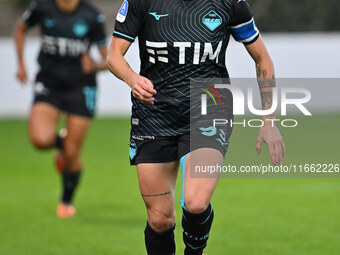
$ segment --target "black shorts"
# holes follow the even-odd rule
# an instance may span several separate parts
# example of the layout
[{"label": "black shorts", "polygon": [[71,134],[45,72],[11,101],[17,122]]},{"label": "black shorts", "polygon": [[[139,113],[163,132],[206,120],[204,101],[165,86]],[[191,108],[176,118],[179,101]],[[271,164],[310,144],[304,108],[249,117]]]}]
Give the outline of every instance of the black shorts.
[{"label": "black shorts", "polygon": [[94,116],[95,111],[96,107],[97,95],[97,88],[95,79],[81,79],[67,80],[57,79],[48,75],[48,74],[41,72],[37,74],[34,90],[34,103],[43,102],[47,103],[53,106],[64,112],[72,114],[90,118]]},{"label": "black shorts", "polygon": [[216,128],[211,134],[211,130],[198,130],[185,134],[177,136],[162,137],[131,135],[129,152],[130,162],[131,165],[136,165],[142,163],[162,163],[180,160],[184,156],[193,151],[200,148],[212,148],[221,152],[224,158],[225,157],[229,144],[229,139],[233,129],[229,127],[225,129]]}]

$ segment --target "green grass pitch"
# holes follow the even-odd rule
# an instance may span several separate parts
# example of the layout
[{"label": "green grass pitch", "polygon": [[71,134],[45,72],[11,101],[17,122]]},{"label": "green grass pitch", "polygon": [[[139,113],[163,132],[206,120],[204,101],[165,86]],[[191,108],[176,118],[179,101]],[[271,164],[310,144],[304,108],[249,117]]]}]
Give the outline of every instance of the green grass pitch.
[{"label": "green grass pitch", "polygon": [[[85,170],[80,188],[76,198],[77,216],[73,219],[61,220],[56,218],[55,212],[60,190],[60,182],[52,163],[53,152],[37,152],[30,146],[27,136],[27,123],[22,120],[0,120],[0,255],[57,255],[92,254],[138,255],[145,254],[143,232],[146,222],[146,215],[143,203],[139,193],[135,168],[129,166],[128,156],[129,138],[129,120],[125,118],[112,119],[98,119],[93,122],[83,151]],[[311,255],[340,254],[340,179],[221,179],[212,202],[215,210],[215,219],[206,252],[210,255],[269,255]],[[299,119],[299,127],[292,129],[280,129],[287,145],[287,154],[284,163],[340,163],[340,114],[331,114]],[[265,149],[259,157],[255,152],[256,134],[258,129],[242,128],[235,128],[227,157],[228,163],[249,165],[270,162]],[[180,219],[181,209],[179,204],[181,188],[181,176],[179,175],[176,197],[177,225],[176,231],[177,253],[183,255],[183,249]]]}]

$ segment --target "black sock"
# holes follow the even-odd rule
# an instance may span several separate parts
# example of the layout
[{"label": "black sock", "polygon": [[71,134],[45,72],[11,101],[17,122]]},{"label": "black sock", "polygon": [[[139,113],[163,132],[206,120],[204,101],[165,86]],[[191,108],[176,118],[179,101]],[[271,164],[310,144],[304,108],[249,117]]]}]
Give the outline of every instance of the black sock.
[{"label": "black sock", "polygon": [[55,138],[55,146],[54,144],[55,148],[56,148],[60,150],[63,150],[64,137],[63,139],[58,133]]},{"label": "black sock", "polygon": [[172,228],[162,233],[157,232],[152,229],[148,222],[144,232],[145,234],[145,241],[147,252],[148,255],[174,255],[176,250],[174,236],[174,232],[175,226]]},{"label": "black sock", "polygon": [[81,175],[81,171],[80,171],[76,173],[72,173],[67,170],[66,167],[62,173],[63,193],[62,198],[62,202],[66,204],[71,204],[74,193],[75,190],[77,186]]},{"label": "black sock", "polygon": [[198,214],[194,214],[189,212],[184,209],[183,210],[182,224],[183,230],[183,239],[186,246],[184,255],[201,255],[203,250],[206,246],[214,216],[213,208],[210,203],[208,207],[204,212]]}]

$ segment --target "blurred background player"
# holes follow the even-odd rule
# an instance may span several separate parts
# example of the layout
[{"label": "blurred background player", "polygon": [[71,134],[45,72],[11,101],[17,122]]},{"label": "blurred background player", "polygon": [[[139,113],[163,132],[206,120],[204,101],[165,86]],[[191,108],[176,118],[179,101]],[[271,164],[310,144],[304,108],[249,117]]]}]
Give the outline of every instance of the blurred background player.
[{"label": "blurred background player", "polygon": [[[275,86],[275,81],[273,64],[254,21],[252,12],[247,2],[239,0],[220,0],[216,1],[202,0],[189,1],[185,0],[170,1],[166,0],[130,0],[124,2],[119,11],[107,60],[108,67],[116,76],[126,82],[132,88],[132,123],[130,149],[130,163],[137,166],[137,171],[141,193],[147,210],[148,220],[145,230],[145,242],[148,255],[175,255],[175,241],[174,237],[175,217],[174,192],[179,164],[183,171],[183,195],[182,200],[183,214],[182,221],[185,255],[201,255],[206,246],[214,216],[214,211],[210,202],[219,178],[190,178],[190,164],[201,166],[222,165],[231,133],[231,127],[219,128],[210,133],[190,129],[190,78],[229,78],[225,63],[226,51],[231,34],[238,41],[243,43],[256,64],[263,109],[270,109],[272,105],[272,91]],[[257,153],[261,153],[262,143],[267,143],[273,165],[281,164],[286,149],[277,127],[265,124],[258,133]],[[139,39],[141,66],[140,75],[133,71],[125,60],[124,56],[137,35]],[[233,110],[231,105],[223,114],[231,118]],[[265,120],[276,119],[274,115],[264,116]],[[190,133],[197,134],[193,140]],[[219,138],[223,133],[224,141]],[[205,141],[197,144],[196,140]]]},{"label": "blurred background player", "polygon": [[[57,208],[57,215],[62,218],[72,217],[75,213],[75,209],[72,203],[74,192],[78,184],[82,170],[80,155],[82,144],[95,111],[97,90],[96,75],[97,71],[106,69],[104,60],[107,53],[104,26],[105,17],[86,1],[80,0],[46,0],[44,1],[33,1],[18,22],[15,29],[15,39],[17,48],[18,62],[17,78],[23,83],[27,83],[28,79],[24,59],[24,40],[27,30],[35,25],[39,25],[41,32],[41,48],[38,60],[40,69],[36,77],[34,91],[34,100],[29,119],[29,136],[32,143],[38,150],[44,150],[56,148],[58,152],[56,159],[57,166],[62,178],[62,196]],[[90,57],[89,50],[92,45],[97,45],[102,59],[97,63]],[[56,127],[63,112],[66,114],[66,126],[60,134],[56,134]]]}]

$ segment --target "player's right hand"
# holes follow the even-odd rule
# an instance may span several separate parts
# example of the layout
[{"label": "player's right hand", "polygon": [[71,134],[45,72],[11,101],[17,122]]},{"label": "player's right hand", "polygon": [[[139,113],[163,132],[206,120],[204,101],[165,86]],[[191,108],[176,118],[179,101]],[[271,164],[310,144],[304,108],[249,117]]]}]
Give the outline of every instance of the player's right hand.
[{"label": "player's right hand", "polygon": [[20,82],[25,83],[27,83],[27,74],[26,69],[24,65],[19,65],[19,67],[17,71],[16,75]]},{"label": "player's right hand", "polygon": [[96,72],[96,65],[94,61],[91,57],[88,52],[86,52],[82,55],[81,59],[81,63],[82,69],[85,74],[91,74]]},{"label": "player's right hand", "polygon": [[282,137],[279,131],[276,126],[272,126],[267,123],[268,124],[266,124],[260,128],[258,135],[256,147],[257,154],[261,153],[263,143],[267,144],[272,163],[275,165],[279,165],[282,164],[282,158],[285,156],[286,152],[286,148]]},{"label": "player's right hand", "polygon": [[133,97],[139,100],[148,104],[154,104],[154,96],[157,92],[154,88],[154,87],[150,80],[142,76],[138,75],[136,75],[132,81],[131,85]]}]

